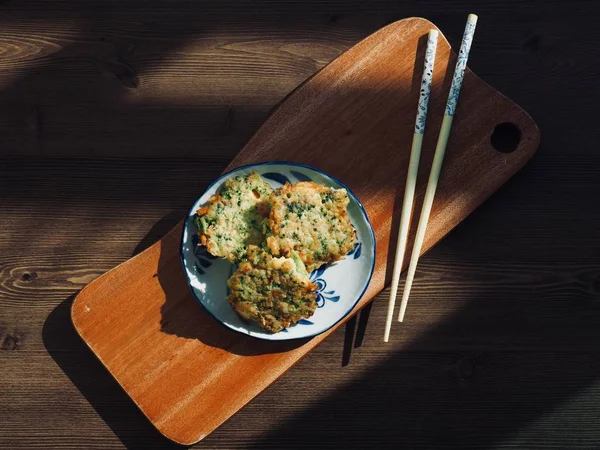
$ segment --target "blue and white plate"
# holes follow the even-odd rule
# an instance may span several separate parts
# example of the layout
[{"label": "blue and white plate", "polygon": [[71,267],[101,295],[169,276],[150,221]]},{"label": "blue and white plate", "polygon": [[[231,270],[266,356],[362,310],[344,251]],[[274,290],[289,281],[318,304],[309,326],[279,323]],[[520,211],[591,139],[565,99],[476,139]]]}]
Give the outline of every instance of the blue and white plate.
[{"label": "blue and white plate", "polygon": [[[258,338],[268,340],[288,340],[315,336],[329,329],[349,313],[363,295],[372,277],[375,261],[375,237],[370,223],[363,207],[357,198],[344,184],[314,167],[288,162],[269,162],[240,167],[223,175],[210,185],[204,193],[193,205],[189,211],[184,224],[181,253],[183,265],[192,293],[205,308],[217,320],[230,329]],[[225,179],[238,175],[245,175],[255,170],[275,188],[282,186],[285,182],[312,181],[336,188],[345,188],[348,192],[350,200],[348,210],[352,223],[356,229],[358,241],[354,249],[342,260],[314,271],[310,275],[311,280],[318,285],[317,309],[314,315],[287,329],[274,334],[266,332],[256,324],[244,321],[235,312],[226,300],[228,294],[226,282],[236,268],[226,260],[209,255],[204,247],[198,245],[197,229],[193,219],[197,209],[205,205],[210,197],[217,193]]]}]

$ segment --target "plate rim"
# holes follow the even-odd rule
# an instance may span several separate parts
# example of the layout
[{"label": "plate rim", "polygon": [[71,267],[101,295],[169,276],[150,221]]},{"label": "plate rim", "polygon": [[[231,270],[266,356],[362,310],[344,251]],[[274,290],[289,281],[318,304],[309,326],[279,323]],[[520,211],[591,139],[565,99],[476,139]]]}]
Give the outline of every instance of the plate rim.
[{"label": "plate rim", "polygon": [[[192,296],[211,317],[218,323],[225,328],[229,330],[257,340],[274,342],[299,340],[312,338],[328,331],[339,323],[351,313],[364,295],[371,283],[375,267],[377,253],[376,244],[376,238],[373,227],[366,210],[363,204],[347,185],[335,177],[316,167],[309,164],[289,161],[284,161],[275,160],[262,162],[245,164],[233,168],[223,173],[209,184],[204,190],[200,196],[196,198],[186,213],[183,224],[181,233],[179,249],[181,265],[186,278],[186,282]],[[278,339],[270,339],[265,337],[253,335],[230,327],[221,320],[211,311],[206,307],[196,294],[191,284],[190,276],[185,266],[184,247],[185,243],[184,238],[188,221],[196,203],[216,184],[224,178],[236,171],[259,166],[268,166],[271,165],[285,165],[304,168],[314,171],[334,181],[346,190],[348,194],[357,204],[363,216],[366,220],[373,251],[371,265],[367,279],[362,291],[357,297],[355,301],[341,317],[325,329],[303,336]]]}]

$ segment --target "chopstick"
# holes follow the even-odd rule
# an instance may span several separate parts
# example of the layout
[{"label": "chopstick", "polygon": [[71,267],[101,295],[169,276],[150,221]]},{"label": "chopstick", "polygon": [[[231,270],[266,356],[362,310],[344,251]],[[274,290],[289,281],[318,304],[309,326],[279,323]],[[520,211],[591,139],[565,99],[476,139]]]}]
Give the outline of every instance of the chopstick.
[{"label": "chopstick", "polygon": [[462,83],[472,41],[477,21],[477,15],[469,14],[456,64],[440,132],[437,143],[433,162],[426,190],[423,204],[409,266],[398,318],[399,323],[403,321],[419,257],[423,243],[444,157]]},{"label": "chopstick", "polygon": [[438,30],[429,30],[426,49],[416,118],[410,156],[398,235],[390,296],[384,334],[384,342],[388,342],[390,333],[399,280],[402,267],[413,204],[414,194],[426,120],[434,67],[438,35]]}]

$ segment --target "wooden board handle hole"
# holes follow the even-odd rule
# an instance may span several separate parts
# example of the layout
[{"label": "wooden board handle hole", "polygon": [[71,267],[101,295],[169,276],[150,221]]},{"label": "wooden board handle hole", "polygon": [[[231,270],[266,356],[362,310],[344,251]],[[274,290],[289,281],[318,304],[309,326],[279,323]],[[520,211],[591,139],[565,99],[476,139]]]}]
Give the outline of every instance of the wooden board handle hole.
[{"label": "wooden board handle hole", "polygon": [[497,151],[503,153],[512,153],[517,149],[521,139],[522,132],[515,124],[507,122],[497,124],[491,135],[491,146]]}]

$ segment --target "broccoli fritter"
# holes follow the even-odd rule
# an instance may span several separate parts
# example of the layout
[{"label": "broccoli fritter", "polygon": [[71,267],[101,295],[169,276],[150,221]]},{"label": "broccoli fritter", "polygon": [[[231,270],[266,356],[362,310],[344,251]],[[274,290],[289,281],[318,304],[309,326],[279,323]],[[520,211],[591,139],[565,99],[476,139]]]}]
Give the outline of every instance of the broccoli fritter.
[{"label": "broccoli fritter", "polygon": [[275,333],[295,324],[300,320],[312,316],[317,308],[316,301],[317,284],[312,283],[302,262],[295,253],[291,258],[280,257],[276,258],[255,246],[250,246],[247,253],[247,259],[239,265],[238,269],[227,282],[230,292],[227,299],[237,313],[244,319],[257,322],[259,326],[270,332]]},{"label": "broccoli fritter", "polygon": [[272,193],[270,197],[271,208],[266,239],[268,248],[274,256],[288,256],[295,250],[310,272],[322,265],[342,259],[356,244],[356,232],[351,223],[347,210],[349,199],[346,189],[334,189],[312,182],[299,182],[293,185],[288,183]]},{"label": "broccoli fritter", "polygon": [[231,262],[238,262],[245,257],[248,246],[261,244],[265,238],[264,232],[266,224],[265,220],[269,211],[269,197],[272,192],[272,187],[255,172],[253,172],[246,176],[238,176],[227,179],[223,184],[218,194],[209,199],[209,204],[198,210],[195,220],[198,229],[201,242],[212,255],[225,258]]}]

